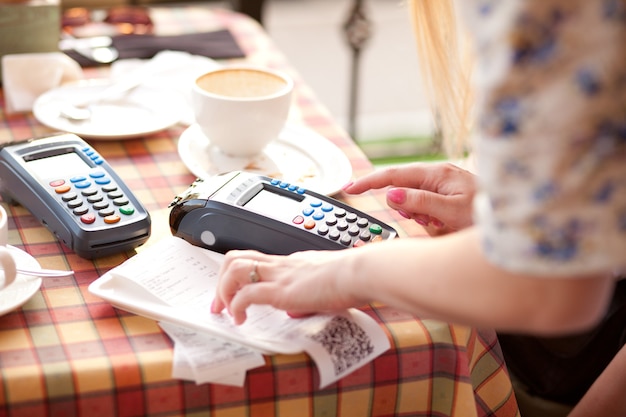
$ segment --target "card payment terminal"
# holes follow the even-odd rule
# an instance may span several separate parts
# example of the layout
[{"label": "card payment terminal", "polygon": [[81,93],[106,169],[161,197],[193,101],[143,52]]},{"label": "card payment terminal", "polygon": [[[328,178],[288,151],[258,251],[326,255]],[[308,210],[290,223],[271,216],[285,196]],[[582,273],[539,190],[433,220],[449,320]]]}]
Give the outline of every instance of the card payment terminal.
[{"label": "card payment terminal", "polygon": [[393,228],[375,218],[334,199],[277,179],[245,172],[237,171],[203,180],[199,179],[171,203],[170,226],[172,233],[195,245],[207,248],[217,252],[224,253],[232,249],[253,249],[272,254],[287,254],[304,250],[337,250],[395,238],[397,234]]},{"label": "card payment terminal", "polygon": [[26,208],[61,241],[81,257],[93,258],[111,254],[134,248],[144,243],[150,235],[150,215],[122,180],[98,152],[75,134],[60,134],[47,137],[5,144],[0,149],[0,191],[5,201],[15,200]]}]

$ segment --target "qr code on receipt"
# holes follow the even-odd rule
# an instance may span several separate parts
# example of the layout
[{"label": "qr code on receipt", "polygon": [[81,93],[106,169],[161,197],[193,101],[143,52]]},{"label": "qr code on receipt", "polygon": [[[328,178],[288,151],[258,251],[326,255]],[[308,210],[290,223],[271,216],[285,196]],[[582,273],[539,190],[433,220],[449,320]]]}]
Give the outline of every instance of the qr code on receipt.
[{"label": "qr code on receipt", "polygon": [[327,323],[323,330],[311,336],[311,339],[321,344],[330,356],[333,363],[335,375],[339,375],[352,367],[373,353],[375,348],[369,336],[362,328],[352,321],[345,317],[337,316]]}]

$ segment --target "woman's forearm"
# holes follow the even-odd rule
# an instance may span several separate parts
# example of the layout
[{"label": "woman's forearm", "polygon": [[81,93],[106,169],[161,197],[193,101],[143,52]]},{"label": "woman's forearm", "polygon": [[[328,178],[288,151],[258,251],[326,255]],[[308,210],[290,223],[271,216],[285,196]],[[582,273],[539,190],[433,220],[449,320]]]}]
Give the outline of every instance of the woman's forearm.
[{"label": "woman's forearm", "polygon": [[355,250],[354,256],[350,256],[351,267],[354,272],[350,278],[358,282],[346,282],[346,291],[358,291],[357,298],[376,300],[419,315],[469,325],[491,327],[499,330],[548,333],[576,331],[589,327],[601,316],[614,284],[609,275],[569,278],[535,277],[512,273],[499,268],[486,261],[480,248],[478,232],[473,227],[465,231],[434,239],[401,239],[382,245],[369,245]]}]

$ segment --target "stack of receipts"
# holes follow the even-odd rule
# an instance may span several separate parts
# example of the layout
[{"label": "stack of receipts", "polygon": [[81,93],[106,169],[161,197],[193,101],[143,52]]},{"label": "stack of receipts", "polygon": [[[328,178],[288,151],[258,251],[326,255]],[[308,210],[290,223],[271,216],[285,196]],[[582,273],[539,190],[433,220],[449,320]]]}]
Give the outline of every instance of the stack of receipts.
[{"label": "stack of receipts", "polygon": [[377,322],[362,311],[352,309],[336,314],[322,314],[304,318],[291,318],[284,312],[265,305],[254,305],[248,308],[246,322],[238,327],[227,313],[213,314],[209,310],[216,290],[219,270],[224,255],[191,245],[178,237],[168,236],[106,273],[89,286],[89,291],[121,309],[156,320],[175,343],[172,377],[193,380],[197,383],[214,383],[243,386],[247,370],[265,365],[264,354],[283,354],[308,353],[316,364],[320,379],[320,388],[327,386],[374,359],[389,348],[388,338]]}]

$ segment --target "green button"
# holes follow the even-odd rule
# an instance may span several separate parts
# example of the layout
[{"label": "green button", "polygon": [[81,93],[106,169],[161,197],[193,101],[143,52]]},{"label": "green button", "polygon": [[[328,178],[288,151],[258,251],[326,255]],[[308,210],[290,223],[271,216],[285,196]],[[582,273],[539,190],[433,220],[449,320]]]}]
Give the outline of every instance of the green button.
[{"label": "green button", "polygon": [[376,224],[372,224],[369,228],[370,232],[374,234],[379,235],[381,234],[383,229],[382,228],[380,225]]},{"label": "green button", "polygon": [[119,209],[122,214],[128,215],[132,215],[135,211],[135,209],[131,206],[123,206],[125,207],[120,207],[120,209]]}]

